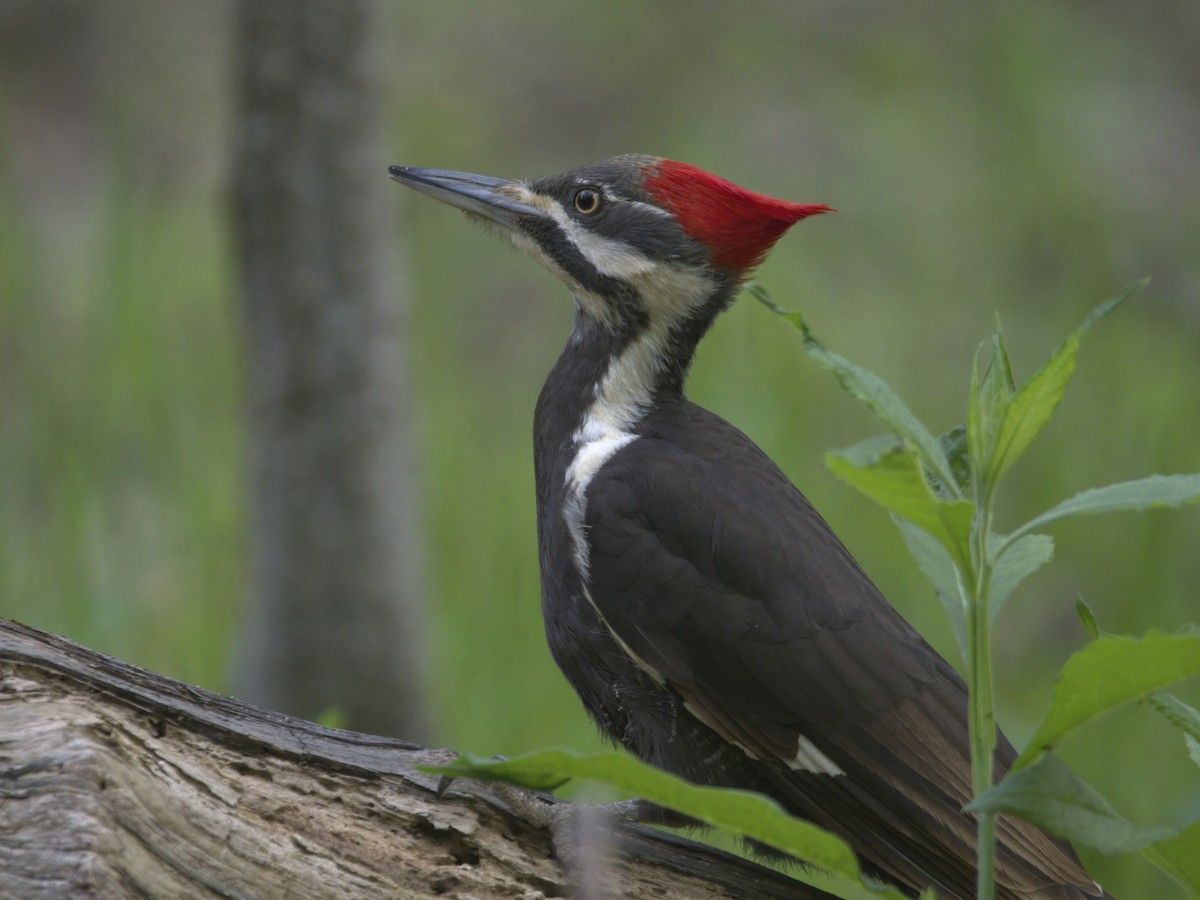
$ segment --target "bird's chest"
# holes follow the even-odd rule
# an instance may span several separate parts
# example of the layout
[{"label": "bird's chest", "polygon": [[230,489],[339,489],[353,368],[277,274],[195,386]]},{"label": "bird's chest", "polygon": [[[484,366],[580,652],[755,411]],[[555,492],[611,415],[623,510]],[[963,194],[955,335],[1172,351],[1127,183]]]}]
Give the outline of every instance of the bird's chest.
[{"label": "bird's chest", "polygon": [[[539,551],[543,591],[543,607],[548,633],[557,625],[570,625],[568,637],[582,641],[595,632],[611,643],[611,635],[588,598],[588,587],[591,576],[591,556],[587,522],[589,491],[604,471],[637,437],[632,433],[606,429],[587,430],[582,427],[553,454],[540,454],[537,467]],[[556,649],[555,636],[551,635],[552,649]]]},{"label": "bird's chest", "polygon": [[590,489],[606,468],[640,438],[636,430],[637,415],[633,406],[609,403],[597,382],[567,403],[555,401],[553,376],[544,390],[535,420],[535,465],[537,486],[539,549],[547,617],[566,614],[581,601],[585,601],[591,563],[587,524]]},{"label": "bird's chest", "polygon": [[647,707],[669,706],[674,702],[628,658],[589,599],[590,557],[586,521],[589,489],[621,453],[636,440],[636,435],[597,431],[587,440],[574,440],[559,457],[557,465],[538,470],[538,520],[543,612],[547,641],[553,657],[582,700],[589,713],[611,738],[628,746],[634,739],[630,723],[638,720]]}]

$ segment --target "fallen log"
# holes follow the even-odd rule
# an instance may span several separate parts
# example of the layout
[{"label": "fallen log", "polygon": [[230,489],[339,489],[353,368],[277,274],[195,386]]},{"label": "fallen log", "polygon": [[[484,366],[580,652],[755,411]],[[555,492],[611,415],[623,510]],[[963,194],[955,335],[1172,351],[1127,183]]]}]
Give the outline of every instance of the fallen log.
[{"label": "fallen log", "polygon": [[[579,883],[553,858],[549,834],[516,816],[486,784],[460,780],[439,800],[436,779],[414,766],[448,760],[454,754],[392,739],[327,728],[188,685],[108,657],[59,637],[0,618],[0,898],[31,900],[68,897],[239,898],[555,897],[576,894]],[[633,897],[825,897],[770,869],[684,839],[637,826],[619,826],[602,880],[605,894]]]}]

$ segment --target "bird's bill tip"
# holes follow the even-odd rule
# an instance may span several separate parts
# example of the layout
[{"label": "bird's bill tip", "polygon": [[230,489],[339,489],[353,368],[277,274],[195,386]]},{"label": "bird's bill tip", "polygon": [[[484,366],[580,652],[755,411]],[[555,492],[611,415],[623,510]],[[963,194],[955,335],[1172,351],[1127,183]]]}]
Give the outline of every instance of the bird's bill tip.
[{"label": "bird's bill tip", "polygon": [[468,173],[430,168],[390,165],[388,171],[390,177],[400,183],[457,208],[503,225],[514,226],[521,217],[544,217],[544,211],[522,200],[530,194],[521,182]]}]

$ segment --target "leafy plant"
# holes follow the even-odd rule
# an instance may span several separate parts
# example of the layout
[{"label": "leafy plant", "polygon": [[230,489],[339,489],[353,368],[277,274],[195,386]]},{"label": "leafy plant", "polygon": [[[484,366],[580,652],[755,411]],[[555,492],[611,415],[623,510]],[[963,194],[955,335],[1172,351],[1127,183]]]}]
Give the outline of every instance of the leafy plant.
[{"label": "leafy plant", "polygon": [[[823,347],[799,313],[779,308],[759,285],[748,285],[749,292],[800,330],[804,349],[887,426],[889,433],[826,455],[829,470],[890,511],[921,571],[929,578],[950,619],[966,664],[974,813],[978,822],[978,898],[994,898],[995,815],[1015,814],[1067,839],[1111,854],[1138,851],[1177,880],[1192,897],[1200,897],[1200,822],[1147,826],[1131,824],[1051,751],[1063,738],[1114,707],[1135,700],[1147,702],[1183,731],[1188,751],[1200,765],[1200,713],[1161,689],[1200,673],[1200,632],[1149,633],[1139,638],[1103,634],[1082,599],[1076,609],[1094,639],[1068,660],[1060,672],[1049,712],[1009,774],[996,786],[991,781],[995,739],[989,627],[1015,587],[1053,558],[1054,540],[1039,529],[1065,518],[1103,512],[1179,506],[1200,501],[1200,474],[1160,475],[1083,491],[1005,533],[994,530],[997,485],[1053,416],[1073,372],[1081,340],[1089,329],[1147,283],[1144,278],[1093,311],[1024,385],[1016,387],[998,317],[990,344],[991,357],[982,371],[977,353],[969,391],[966,424],[936,437],[880,377]],[[467,756],[437,771],[452,775],[500,779],[539,789],[554,789],[574,779],[603,784],[681,812],[736,835],[753,839],[824,868],[844,896],[859,896],[865,891],[895,893],[864,878],[848,845],[820,829],[787,815],[775,802],[749,793],[698,787],[616,752],[580,756],[552,749],[509,760],[483,760]]]},{"label": "leafy plant", "polygon": [[993,898],[995,814],[1017,814],[1067,839],[1111,853],[1139,850],[1183,885],[1192,896],[1200,895],[1200,826],[1140,828],[1129,823],[1049,751],[1066,735],[1121,703],[1149,697],[1185,734],[1191,753],[1199,747],[1194,711],[1175,698],[1152,693],[1171,683],[1200,674],[1200,633],[1150,633],[1139,639],[1101,634],[1085,604],[1079,608],[1095,639],[1068,660],[1060,674],[1050,712],[1004,781],[992,785],[992,761],[995,739],[989,628],[1014,587],[1053,557],[1053,540],[1039,530],[1053,522],[1080,515],[1163,506],[1177,507],[1200,500],[1200,474],[1158,475],[1080,492],[1003,535],[994,529],[995,496],[1002,478],[1050,420],[1073,373],[1081,340],[1090,328],[1148,283],[1143,278],[1094,310],[1026,384],[1016,387],[998,316],[993,333],[989,363],[980,371],[981,346],[972,372],[966,426],[935,438],[881,378],[821,346],[799,313],[779,308],[759,285],[750,285],[750,293],[801,331],[805,351],[833,374],[848,394],[862,401],[890,428],[890,434],[826,456],[831,471],[891,512],[915,558],[933,585],[951,621],[965,660],[974,801],[968,808],[978,815],[978,898]]},{"label": "leafy plant", "polygon": [[583,755],[560,749],[548,749],[509,759],[483,759],[465,754],[447,766],[427,767],[428,771],[447,775],[515,783],[537,790],[555,790],[574,780],[598,784],[679,812],[734,835],[754,840],[819,867],[831,876],[832,886],[845,896],[858,897],[868,894],[899,900],[905,895],[865,878],[854,853],[844,841],[823,829],[788,814],[773,800],[753,792],[699,786],[648,765],[624,753],[605,752]]}]

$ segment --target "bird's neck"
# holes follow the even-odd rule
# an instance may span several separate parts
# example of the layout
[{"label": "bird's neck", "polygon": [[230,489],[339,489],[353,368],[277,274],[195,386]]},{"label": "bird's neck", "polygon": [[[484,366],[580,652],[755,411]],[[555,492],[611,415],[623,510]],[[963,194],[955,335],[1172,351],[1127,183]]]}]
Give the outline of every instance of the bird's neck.
[{"label": "bird's neck", "polygon": [[[535,412],[534,434],[539,483],[553,471],[555,480],[561,480],[574,455],[585,429],[590,430],[602,423],[615,433],[630,433],[654,399],[654,380],[641,370],[634,374],[634,361],[629,357],[631,342],[629,337],[612,333],[584,314],[577,312],[570,336],[542,389]],[[625,377],[615,377],[619,370]]]},{"label": "bird's neck", "polygon": [[728,305],[736,286],[720,285],[706,303],[691,305],[693,315],[671,322],[650,322],[635,330],[621,333],[595,320],[578,304],[570,336],[543,388],[535,412],[535,462],[538,469],[539,490],[569,477],[568,468],[581,462],[581,451],[588,448],[603,461],[614,449],[637,437],[642,420],[661,404],[682,399],[685,380],[698,343],[717,314]]}]

